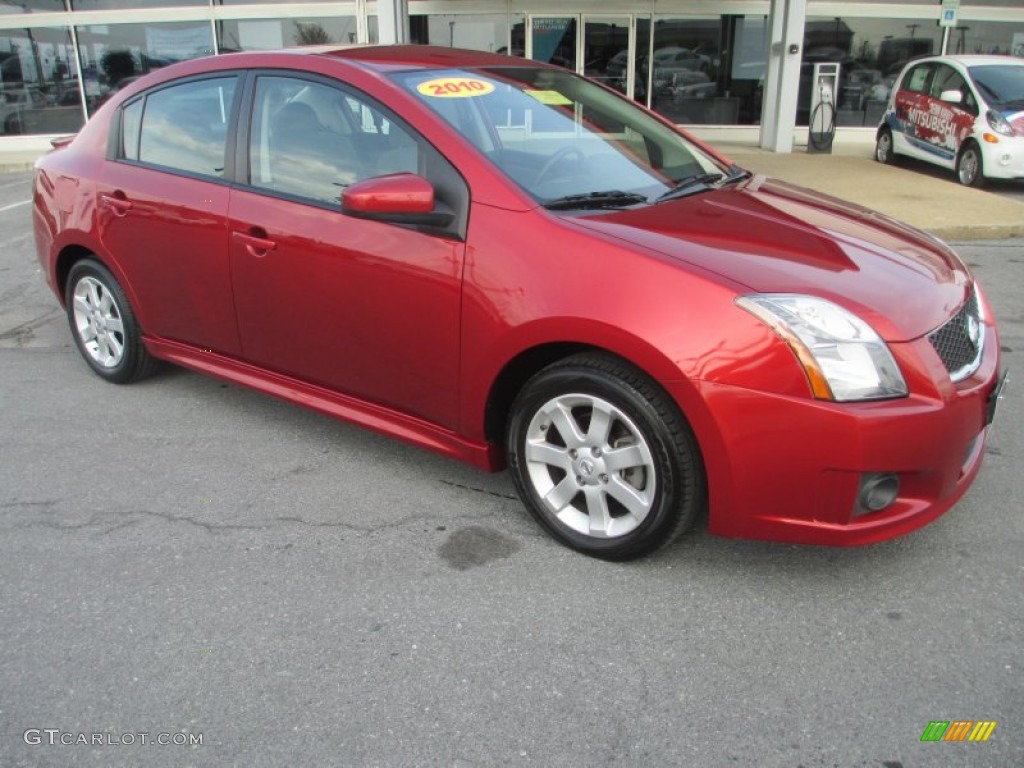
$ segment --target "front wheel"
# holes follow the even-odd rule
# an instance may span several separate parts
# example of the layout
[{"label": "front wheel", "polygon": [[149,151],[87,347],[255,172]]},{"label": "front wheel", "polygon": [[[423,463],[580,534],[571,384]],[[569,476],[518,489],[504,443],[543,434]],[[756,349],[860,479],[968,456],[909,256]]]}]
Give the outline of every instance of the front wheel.
[{"label": "front wheel", "polygon": [[963,185],[978,188],[984,186],[983,163],[980,152],[976,144],[969,142],[962,150],[959,156],[956,169],[959,182]]},{"label": "front wheel", "polygon": [[128,383],[148,376],[155,368],[155,363],[141,341],[141,333],[125,294],[115,278],[103,265],[92,259],[83,259],[75,264],[69,272],[65,295],[68,319],[75,342],[82,356],[95,373],[112,383]]},{"label": "front wheel", "polygon": [[610,560],[638,558],[670,542],[690,526],[704,503],[704,473],[694,436],[675,405],[659,387],[631,365],[601,354],[580,354],[547,367],[527,383],[513,405],[507,433],[508,460],[517,491],[533,517],[559,541],[586,554]]}]

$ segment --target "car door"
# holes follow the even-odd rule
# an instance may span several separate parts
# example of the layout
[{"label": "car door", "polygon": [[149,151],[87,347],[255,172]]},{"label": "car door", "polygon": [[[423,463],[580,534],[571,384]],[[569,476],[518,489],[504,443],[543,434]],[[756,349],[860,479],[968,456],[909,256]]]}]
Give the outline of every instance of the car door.
[{"label": "car door", "polygon": [[927,135],[928,105],[929,101],[928,90],[935,65],[931,62],[923,62],[907,70],[900,79],[893,100],[894,119],[893,130],[894,147],[897,152],[921,159],[931,161],[935,160]]},{"label": "car door", "polygon": [[235,96],[240,95],[237,75],[221,75],[175,82],[143,94],[123,106],[108,160],[104,165],[98,189],[97,217],[100,240],[126,277],[145,333],[233,355],[240,351],[229,273],[227,217],[230,188],[224,179],[229,129]]},{"label": "car door", "polygon": [[[243,182],[230,201],[231,261],[238,324],[245,358],[259,366],[414,415],[448,427],[456,426],[460,304],[468,189],[446,160],[403,122],[365,96],[329,80],[269,72],[254,77],[244,162]],[[457,211],[454,226],[446,231],[431,231],[342,215],[339,199],[345,187],[361,179],[398,172],[418,173],[432,182],[439,197]]]},{"label": "car door", "polygon": [[931,118],[931,130],[930,139],[939,158],[953,168],[963,142],[971,135],[978,112],[978,102],[970,86],[964,76],[953,67],[944,63],[938,63],[929,84],[929,96],[928,107]]}]

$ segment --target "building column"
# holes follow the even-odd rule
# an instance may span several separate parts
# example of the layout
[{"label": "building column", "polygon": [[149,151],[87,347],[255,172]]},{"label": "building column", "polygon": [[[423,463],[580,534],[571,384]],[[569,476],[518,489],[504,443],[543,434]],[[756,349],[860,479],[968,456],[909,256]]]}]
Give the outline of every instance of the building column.
[{"label": "building column", "polygon": [[409,26],[408,0],[377,0],[379,44],[406,44],[410,41]]},{"label": "building column", "polygon": [[768,69],[765,85],[759,144],[761,148],[781,153],[788,153],[792,151],[802,55],[802,47],[806,14],[806,0],[772,0],[769,18],[769,42]]}]

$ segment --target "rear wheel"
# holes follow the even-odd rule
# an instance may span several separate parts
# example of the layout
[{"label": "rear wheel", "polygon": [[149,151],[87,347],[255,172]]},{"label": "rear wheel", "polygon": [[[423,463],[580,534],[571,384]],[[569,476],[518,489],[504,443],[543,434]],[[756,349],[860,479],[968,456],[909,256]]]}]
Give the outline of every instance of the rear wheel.
[{"label": "rear wheel", "polygon": [[622,361],[600,354],[579,354],[548,367],[528,382],[514,403],[508,427],[507,446],[509,464],[518,493],[535,519],[560,542],[587,554],[611,560],[624,560],[642,556],[672,541],[690,526],[705,502],[703,467],[693,434],[669,397],[642,373]]},{"label": "rear wheel", "polygon": [[956,170],[959,182],[966,186],[978,188],[984,186],[985,180],[983,172],[983,163],[980,151],[977,145],[972,141],[966,143],[959,155]]},{"label": "rear wheel", "polygon": [[148,376],[156,369],[156,363],[142,344],[140,330],[124,292],[112,274],[100,263],[92,259],[85,259],[76,263],[69,272],[65,295],[68,319],[75,342],[82,356],[95,373],[112,383],[128,383]]}]

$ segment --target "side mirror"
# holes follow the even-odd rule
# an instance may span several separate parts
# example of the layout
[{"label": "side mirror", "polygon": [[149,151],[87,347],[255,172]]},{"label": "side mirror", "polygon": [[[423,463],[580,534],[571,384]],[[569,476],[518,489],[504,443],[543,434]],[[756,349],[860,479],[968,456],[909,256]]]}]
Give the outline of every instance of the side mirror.
[{"label": "side mirror", "polygon": [[953,89],[942,91],[939,97],[941,101],[954,104],[961,104],[963,97],[960,90]]},{"label": "side mirror", "polygon": [[366,179],[350,185],[341,195],[342,212],[355,217],[401,224],[440,227],[446,226],[454,218],[451,212],[437,209],[434,188],[426,179],[411,173],[399,173]]}]

